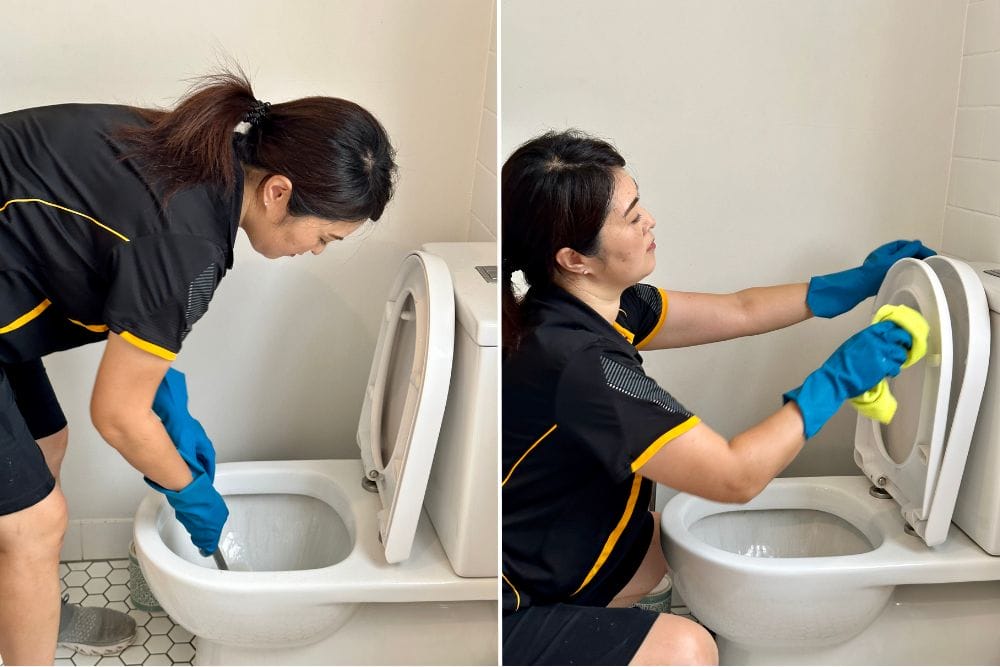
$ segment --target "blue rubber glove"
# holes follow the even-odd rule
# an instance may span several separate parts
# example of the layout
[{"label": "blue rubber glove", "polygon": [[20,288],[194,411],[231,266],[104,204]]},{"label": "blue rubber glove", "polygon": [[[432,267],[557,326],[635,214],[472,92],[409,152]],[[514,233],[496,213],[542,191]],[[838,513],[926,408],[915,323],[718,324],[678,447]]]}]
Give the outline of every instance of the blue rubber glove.
[{"label": "blue rubber glove", "polygon": [[821,367],[808,376],[801,386],[782,395],[785,401],[793,400],[797,403],[803,418],[806,439],[812,437],[839,408],[842,403],[849,398],[859,395],[872,388],[887,376],[896,376],[907,357],[908,350],[912,343],[912,337],[907,331],[891,321],[884,321],[872,325],[855,334],[842,344]]},{"label": "blue rubber glove", "polygon": [[217,551],[222,529],[229,515],[228,509],[222,497],[213,486],[206,473],[202,472],[195,475],[194,480],[187,486],[179,491],[173,491],[160,486],[146,477],[145,480],[152,488],[165,495],[177,518],[188,532],[194,545],[198,547],[202,556],[208,556]]},{"label": "blue rubber glove", "polygon": [[871,252],[866,258],[861,266],[836,273],[814,277],[810,280],[806,300],[814,315],[828,318],[837,316],[850,310],[864,300],[876,294],[889,268],[898,260],[909,257],[923,259],[936,254],[934,250],[927,248],[919,241],[898,240],[883,245]]},{"label": "blue rubber glove", "polygon": [[154,397],[152,408],[163,423],[178,452],[196,476],[199,472],[206,472],[210,481],[214,481],[215,471],[215,450],[203,427],[188,411],[188,396],[184,374],[170,367],[161,382]]}]

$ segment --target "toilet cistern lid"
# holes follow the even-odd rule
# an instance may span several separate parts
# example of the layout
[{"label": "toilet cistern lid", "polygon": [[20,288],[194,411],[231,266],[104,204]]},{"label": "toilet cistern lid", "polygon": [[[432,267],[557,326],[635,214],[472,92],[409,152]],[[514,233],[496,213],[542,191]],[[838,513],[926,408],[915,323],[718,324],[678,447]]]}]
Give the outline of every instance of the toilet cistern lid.
[{"label": "toilet cistern lid", "polygon": [[903,518],[930,547],[946,540],[985,380],[986,363],[974,363],[984,351],[988,355],[989,331],[988,314],[982,285],[972,270],[963,263],[943,257],[933,257],[923,261],[907,258],[896,263],[887,274],[873,306],[876,310],[884,304],[905,305],[920,311],[929,325],[926,357],[888,381],[899,406],[891,423],[886,425],[858,415],[855,437],[855,462],[875,485],[886,488],[900,506]]},{"label": "toilet cistern lid", "polygon": [[379,534],[388,563],[399,563],[409,557],[421,511],[448,394],[453,354],[455,317],[453,290],[448,267],[442,259],[426,252],[414,252],[404,259],[386,302],[357,432],[357,440],[367,480],[376,484],[382,507],[377,514]]}]

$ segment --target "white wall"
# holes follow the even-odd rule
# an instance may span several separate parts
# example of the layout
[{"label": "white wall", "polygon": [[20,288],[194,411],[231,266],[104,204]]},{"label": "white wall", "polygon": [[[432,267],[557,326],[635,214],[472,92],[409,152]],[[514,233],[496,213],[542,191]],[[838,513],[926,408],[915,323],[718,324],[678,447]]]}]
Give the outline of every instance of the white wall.
[{"label": "white wall", "polygon": [[486,79],[475,168],[468,236],[469,241],[497,242],[497,123],[498,119],[497,90],[497,53],[496,20],[494,11],[489,58],[487,65]]},{"label": "white wall", "polygon": [[[278,5],[260,0],[180,1],[168,4],[109,0],[70,3],[53,0],[5,0],[3,7],[3,38],[0,42],[0,111],[68,101],[114,102],[169,106],[187,90],[184,80],[213,69],[220,53],[232,56],[248,70],[259,98],[275,102],[318,93],[352,99],[373,111],[387,128],[397,148],[400,177],[398,192],[384,216],[361,241],[346,241],[320,255],[271,262],[253,253],[241,234],[234,269],[222,283],[207,315],[196,325],[175,365],[188,374],[193,411],[215,441],[219,461],[357,457],[354,434],[384,298],[401,257],[424,242],[466,240],[487,66],[490,60],[492,0],[289,0]],[[119,558],[131,517],[145,488],[139,475],[103,443],[89,423],[87,403],[101,349],[100,345],[48,357],[47,366],[70,422],[71,443],[62,478],[74,521],[63,557],[100,558],[109,547]],[[97,538],[80,530],[81,521],[112,520]]]},{"label": "white wall", "polygon": [[[609,2],[598,0],[501,0],[502,157],[544,129],[575,127],[612,139],[626,157],[646,206],[657,219],[658,267],[648,281],[676,290],[731,291],[752,285],[790,282],[855,265],[874,247],[893,238],[920,238],[934,247],[941,241],[966,5],[957,1],[781,0],[696,0]],[[644,356],[647,372],[719,432],[731,437],[779,408],[783,392],[795,386],[870,316],[870,302],[836,320],[816,320],[766,336]],[[785,474],[852,474],[853,412],[845,408],[807,445]]]},{"label": "white wall", "polygon": [[942,247],[946,252],[971,260],[1000,262],[1000,0],[972,0],[967,9],[965,39],[961,64],[961,81],[958,98],[958,107]]}]

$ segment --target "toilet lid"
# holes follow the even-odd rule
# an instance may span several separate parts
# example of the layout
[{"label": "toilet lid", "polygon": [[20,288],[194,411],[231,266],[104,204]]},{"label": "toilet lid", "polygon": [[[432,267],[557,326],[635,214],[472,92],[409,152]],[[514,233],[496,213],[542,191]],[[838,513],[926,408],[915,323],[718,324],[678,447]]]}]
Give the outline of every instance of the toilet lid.
[{"label": "toilet lid", "polygon": [[926,357],[888,381],[899,406],[892,422],[886,426],[859,414],[856,427],[855,461],[875,485],[886,488],[900,506],[903,517],[930,547],[941,543],[946,538],[985,381],[985,362],[979,370],[967,362],[971,354],[978,354],[989,339],[988,313],[980,280],[968,266],[947,258],[935,257],[925,261],[901,259],[889,271],[876,298],[874,308],[887,304],[906,305],[919,311],[930,324]]},{"label": "toilet lid", "polygon": [[376,485],[382,508],[377,514],[378,529],[388,563],[398,563],[409,557],[421,510],[447,398],[452,365],[455,315],[452,283],[447,265],[441,258],[425,252],[414,252],[404,259],[386,303],[358,427],[357,440],[366,477]]}]

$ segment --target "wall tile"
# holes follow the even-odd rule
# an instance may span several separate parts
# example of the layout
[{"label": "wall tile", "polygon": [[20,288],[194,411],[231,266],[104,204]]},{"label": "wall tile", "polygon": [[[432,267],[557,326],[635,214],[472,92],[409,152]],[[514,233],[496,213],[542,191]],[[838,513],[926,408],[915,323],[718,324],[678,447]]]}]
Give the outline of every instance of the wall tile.
[{"label": "wall tile", "polygon": [[115,558],[128,558],[129,545],[132,540],[133,528],[133,523],[131,519],[109,519],[107,520],[86,520],[81,522],[81,537],[83,558],[87,560],[93,560]]},{"label": "wall tile", "polygon": [[995,215],[1000,213],[1000,163],[955,157],[952,161],[951,180],[949,186],[948,203],[955,206]]},{"label": "wall tile", "polygon": [[1000,50],[1000,0],[985,0],[978,3],[969,5],[969,10],[966,16],[965,47],[962,51],[966,54]]},{"label": "wall tile", "polygon": [[483,110],[478,149],[478,162],[495,176],[497,171],[497,149],[496,145],[497,135],[497,116],[492,112],[485,109]]},{"label": "wall tile", "polygon": [[1000,262],[1000,217],[969,211],[947,207],[945,221],[944,236],[940,250],[945,253],[955,255],[968,261],[981,261]]},{"label": "wall tile", "polygon": [[1000,105],[1000,52],[994,52],[980,55],[971,55],[963,58],[959,98],[959,106]]},{"label": "wall tile", "polygon": [[497,57],[495,53],[491,53],[488,60],[488,64],[486,86],[484,98],[484,107],[492,112],[497,113]]},{"label": "wall tile", "polygon": [[78,561],[83,559],[82,541],[81,534],[81,522],[78,520],[69,521],[60,554],[60,561]]},{"label": "wall tile", "polygon": [[474,214],[470,214],[469,236],[468,240],[475,242],[497,242],[496,234],[485,226]]},{"label": "wall tile", "polygon": [[957,116],[953,152],[954,156],[967,157],[982,157],[983,129],[987,113],[985,109],[975,108],[959,109]]},{"label": "wall tile", "polygon": [[1000,49],[1000,0],[986,0],[968,5],[967,24],[963,53],[968,54],[981,53]]},{"label": "wall tile", "polygon": [[490,51],[496,55],[497,49],[497,20],[496,22],[497,15],[496,6],[494,2],[494,10],[492,15],[491,30],[491,34]]},{"label": "wall tile", "polygon": [[497,178],[481,165],[477,163],[473,190],[472,205],[472,213],[496,236],[496,196]]},{"label": "wall tile", "polygon": [[986,159],[993,160],[1000,160],[1000,109],[985,109],[983,112],[983,132],[980,147],[980,156]]}]

